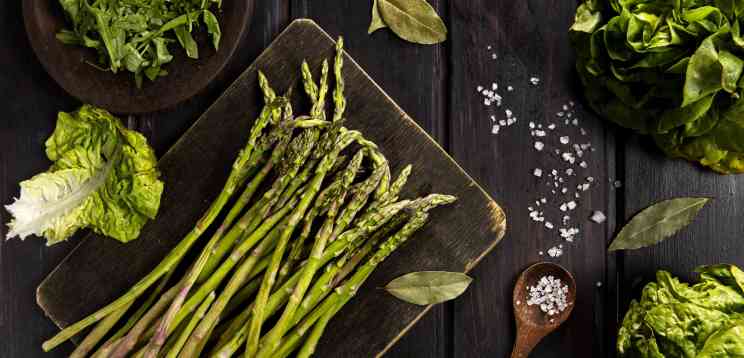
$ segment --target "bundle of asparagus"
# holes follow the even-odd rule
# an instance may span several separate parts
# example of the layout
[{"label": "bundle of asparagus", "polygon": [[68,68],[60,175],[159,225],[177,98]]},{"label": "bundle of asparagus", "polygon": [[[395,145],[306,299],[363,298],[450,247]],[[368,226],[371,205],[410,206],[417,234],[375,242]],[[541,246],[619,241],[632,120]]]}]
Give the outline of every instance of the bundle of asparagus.
[{"label": "bundle of asparagus", "polygon": [[[311,357],[327,324],[351,298],[379,264],[426,223],[430,209],[455,201],[453,196],[434,194],[412,200],[399,200],[399,195],[412,169],[408,165],[393,181],[388,163],[375,144],[365,139],[361,133],[344,127],[343,39],[338,39],[334,64],[335,87],[332,94],[333,112],[331,120],[326,119],[326,98],[330,85],[328,60],[323,62],[319,82],[315,82],[307,62],[302,63],[303,87],[312,105],[309,115],[295,117],[288,94],[279,97],[272,89],[266,77],[259,71],[259,83],[266,103],[251,129],[247,143],[238,155],[222,191],[195,226],[155,268],[118,299],[65,329],[43,344],[46,352],[95,324],[71,356],[76,357],[197,357],[203,355],[227,357],[242,353],[247,357],[285,357],[296,352],[299,357]],[[229,204],[233,205],[193,263],[183,262],[186,254]],[[187,265],[186,274],[176,280],[174,273],[179,265]]]}]

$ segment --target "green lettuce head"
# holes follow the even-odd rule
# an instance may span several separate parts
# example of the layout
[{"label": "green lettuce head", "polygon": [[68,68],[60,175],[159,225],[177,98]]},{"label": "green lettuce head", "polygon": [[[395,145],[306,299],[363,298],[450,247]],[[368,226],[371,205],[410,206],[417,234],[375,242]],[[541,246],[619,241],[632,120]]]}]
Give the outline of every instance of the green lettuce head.
[{"label": "green lettuce head", "polygon": [[50,245],[66,240],[79,229],[87,227],[98,233],[111,237],[122,242],[127,242],[137,238],[143,225],[157,214],[163,187],[154,152],[140,133],[127,129],[120,121],[105,110],[86,105],[73,113],[59,112],[55,131],[45,143],[47,156],[53,163],[49,170],[20,183],[20,197],[5,208],[14,216],[10,223],[7,238],[18,236],[22,239],[32,234],[45,237]]},{"label": "green lettuce head", "polygon": [[577,54],[576,67],[584,87],[587,100],[593,109],[603,117],[623,126],[652,136],[659,147],[669,156],[697,162],[718,172],[727,174],[744,172],[744,83],[741,79],[744,66],[744,38],[741,33],[740,24],[744,19],[744,0],[586,0],[577,9],[574,23],[570,30],[570,37]]},{"label": "green lettuce head", "polygon": [[721,264],[698,268],[701,282],[691,285],[681,282],[665,271],[659,271],[656,276],[656,281],[645,285],[640,301],[632,301],[619,330],[617,344],[619,356],[623,358],[665,358],[680,357],[693,358],[744,357],[744,272],[732,265]]}]

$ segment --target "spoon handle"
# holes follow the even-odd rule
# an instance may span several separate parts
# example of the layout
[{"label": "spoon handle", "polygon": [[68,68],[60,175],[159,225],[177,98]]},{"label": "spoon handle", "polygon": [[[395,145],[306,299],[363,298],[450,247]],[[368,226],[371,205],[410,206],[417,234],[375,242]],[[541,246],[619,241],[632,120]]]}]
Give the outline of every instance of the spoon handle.
[{"label": "spoon handle", "polygon": [[511,358],[527,358],[530,353],[541,339],[545,336],[545,332],[529,327],[518,325],[517,330],[517,337],[512,351]]}]

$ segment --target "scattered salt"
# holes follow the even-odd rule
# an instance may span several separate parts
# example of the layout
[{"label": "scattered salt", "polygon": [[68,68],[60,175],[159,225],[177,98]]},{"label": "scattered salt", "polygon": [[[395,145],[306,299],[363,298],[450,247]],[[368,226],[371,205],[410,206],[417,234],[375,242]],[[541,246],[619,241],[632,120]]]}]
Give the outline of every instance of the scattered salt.
[{"label": "scattered salt", "polygon": [[558,257],[562,256],[563,252],[562,248],[560,248],[555,246],[548,249],[548,255],[551,257]]},{"label": "scattered salt", "polygon": [[530,83],[533,85],[537,86],[540,82],[540,79],[536,77],[531,77],[530,79]]},{"label": "scattered salt", "polygon": [[538,141],[534,143],[534,148],[538,151],[542,151],[544,147],[544,143]]},{"label": "scattered salt", "polygon": [[590,219],[592,221],[596,223],[600,224],[606,221],[607,218],[606,217],[604,213],[600,211],[594,211],[591,216]]},{"label": "scattered salt", "polygon": [[537,177],[541,177],[542,175],[542,169],[536,168],[535,170],[534,168],[533,175]]}]

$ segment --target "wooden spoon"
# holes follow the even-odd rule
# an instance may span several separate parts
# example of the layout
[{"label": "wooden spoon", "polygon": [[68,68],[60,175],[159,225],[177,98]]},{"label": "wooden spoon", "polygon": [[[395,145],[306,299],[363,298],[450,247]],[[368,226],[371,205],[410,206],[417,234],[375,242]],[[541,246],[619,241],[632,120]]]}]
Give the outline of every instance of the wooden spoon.
[{"label": "wooden spoon", "polygon": [[[513,294],[513,304],[517,330],[517,338],[514,345],[511,358],[526,358],[536,345],[547,335],[559,327],[571,314],[575,302],[576,292],[576,284],[572,275],[565,269],[559,265],[547,262],[543,262],[532,265],[521,274],[516,283]],[[538,305],[531,306],[527,305],[529,286],[535,286],[542,277],[550,275],[560,280],[563,285],[568,285],[567,301],[569,306],[563,311],[555,315],[551,316],[541,311]]]}]

